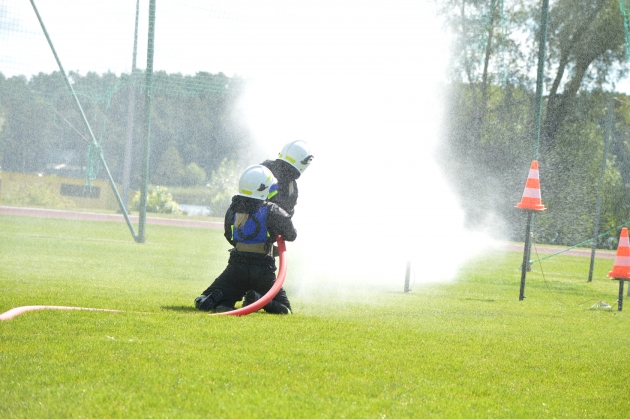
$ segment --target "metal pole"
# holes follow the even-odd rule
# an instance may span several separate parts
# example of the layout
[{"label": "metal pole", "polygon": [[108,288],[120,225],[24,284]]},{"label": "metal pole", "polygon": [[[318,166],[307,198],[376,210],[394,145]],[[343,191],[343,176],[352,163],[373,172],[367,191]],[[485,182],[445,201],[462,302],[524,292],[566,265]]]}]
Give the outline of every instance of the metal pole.
[{"label": "metal pole", "polygon": [[535,123],[534,138],[535,142],[534,159],[538,161],[540,144],[542,105],[544,73],[544,67],[546,55],[546,43],[548,20],[549,0],[543,0],[542,6],[541,27],[539,42],[539,47],[536,90]]},{"label": "metal pole", "polygon": [[623,279],[619,279],[619,287],[618,306],[618,311],[622,311],[623,303],[624,282],[624,280]]},{"label": "metal pole", "polygon": [[143,145],[143,169],[141,179],[140,214],[139,219],[139,232],[136,241],[142,244],[145,240],[146,208],[148,190],[149,174],[150,129],[151,125],[152,107],[152,83],[153,69],[154,47],[155,21],[156,0],[150,0],[149,9],[148,48],[147,49],[146,85],[145,104],[145,141]]},{"label": "metal pole", "polygon": [[30,0],[32,6],[42,29],[56,61],[61,72],[69,88],[82,117],[84,123],[88,131],[93,144],[98,148],[100,160],[104,167],[110,184],[124,216],[125,220],[132,235],[135,239],[136,235],[126,210],[125,205],[122,201],[108,167],[106,163],[102,152],[80,103],[71,83],[70,82],[58,56],[56,51],[47,31],[36,6],[34,0]]},{"label": "metal pole", "polygon": [[525,297],[524,293],[525,289],[526,275],[527,270],[529,270],[530,253],[531,245],[531,227],[532,221],[533,211],[527,211],[527,220],[526,231],[522,269],[519,300],[522,301]]},{"label": "metal pole", "polygon": [[614,102],[614,98],[611,93],[610,103],[607,114],[607,127],[604,142],[603,156],[598,187],[598,195],[593,230],[593,237],[589,273],[588,282],[592,282],[592,281],[597,243],[600,216],[601,212],[603,181],[606,166],[607,148],[611,134],[612,126],[612,119]]},{"label": "metal pole", "polygon": [[137,47],[138,33],[139,11],[139,0],[137,0],[136,7],[136,12],[133,49],[131,74],[130,77],[131,81],[129,89],[129,102],[125,150],[123,170],[122,192],[123,200],[126,204],[128,206],[132,157],[133,134],[135,122],[136,85],[135,87],[136,77],[136,67]]},{"label": "metal pole", "polygon": [[507,87],[507,68],[505,62],[505,35],[506,31],[505,24],[504,6],[505,0],[501,0],[501,57],[503,69],[503,87]]},{"label": "metal pole", "polygon": [[[548,20],[549,0],[542,0],[542,6],[541,27],[539,41],[539,47],[536,90],[536,100],[534,112],[534,122],[535,126],[534,133],[534,160],[538,160],[539,156],[541,129],[542,101],[543,95],[544,68],[546,53],[546,43]],[[531,250],[531,241],[530,237],[534,221],[532,212],[528,210],[525,244],[522,271],[520,300],[525,299],[524,290],[526,273],[529,268],[529,261]]]},{"label": "metal pole", "polygon": [[407,261],[406,270],[405,280],[404,291],[406,293],[410,291],[409,287],[410,277],[410,261]]}]

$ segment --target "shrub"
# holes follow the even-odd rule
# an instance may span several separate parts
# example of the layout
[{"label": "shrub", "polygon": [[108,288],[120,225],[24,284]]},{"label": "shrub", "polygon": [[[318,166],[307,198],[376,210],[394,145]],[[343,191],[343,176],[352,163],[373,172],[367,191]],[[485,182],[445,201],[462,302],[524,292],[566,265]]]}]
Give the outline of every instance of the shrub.
[{"label": "shrub", "polygon": [[[173,200],[171,193],[169,193],[166,187],[160,186],[150,186],[147,196],[146,209],[147,212],[158,213],[179,214],[180,212],[179,207],[177,202]],[[140,203],[141,191],[137,192],[132,201],[131,209],[135,211],[140,211]]]}]

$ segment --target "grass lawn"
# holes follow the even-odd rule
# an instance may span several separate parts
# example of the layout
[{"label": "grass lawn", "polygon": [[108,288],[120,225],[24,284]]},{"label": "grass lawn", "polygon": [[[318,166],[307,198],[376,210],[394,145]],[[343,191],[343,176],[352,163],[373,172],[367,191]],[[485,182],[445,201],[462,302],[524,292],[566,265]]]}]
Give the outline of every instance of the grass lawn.
[{"label": "grass lawn", "polygon": [[279,316],[257,313],[244,317],[210,316],[192,309],[193,300],[226,266],[228,245],[220,230],[150,226],[145,244],[135,244],[124,224],[0,216],[0,313],[23,305],[53,305],[118,309],[123,313],[49,310],[26,313],[0,325],[0,418],[357,418],[492,418],[627,418],[630,414],[630,355],[630,296],[624,311],[589,308],[601,299],[612,305],[617,298],[618,283],[606,278],[613,261],[597,260],[593,282],[587,283],[589,258],[565,256],[549,258],[528,273],[525,301],[518,301],[522,252],[496,252],[471,260],[452,283],[417,285],[408,293],[398,292],[375,294],[370,304],[359,301],[342,304],[292,300],[296,315]]}]

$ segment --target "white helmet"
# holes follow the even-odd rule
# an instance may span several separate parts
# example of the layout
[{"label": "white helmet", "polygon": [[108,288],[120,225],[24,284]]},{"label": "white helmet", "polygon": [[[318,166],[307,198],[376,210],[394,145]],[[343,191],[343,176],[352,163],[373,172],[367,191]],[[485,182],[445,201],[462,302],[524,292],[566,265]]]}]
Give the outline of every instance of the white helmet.
[{"label": "white helmet", "polygon": [[279,154],[278,159],[286,161],[298,170],[300,174],[303,173],[310,164],[314,157],[314,156],[309,153],[308,146],[304,141],[298,140],[285,145]]},{"label": "white helmet", "polygon": [[271,187],[276,181],[271,171],[267,167],[260,165],[253,165],[244,170],[239,179],[239,189],[237,195],[253,198],[259,200],[266,200],[268,196]]}]

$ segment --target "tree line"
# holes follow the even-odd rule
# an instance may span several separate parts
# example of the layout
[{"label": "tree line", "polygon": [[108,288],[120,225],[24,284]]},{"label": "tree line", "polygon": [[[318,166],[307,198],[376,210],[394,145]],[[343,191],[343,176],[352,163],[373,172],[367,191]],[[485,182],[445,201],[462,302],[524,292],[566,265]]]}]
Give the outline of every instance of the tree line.
[{"label": "tree line", "polygon": [[[238,108],[238,102],[244,86],[244,79],[200,72],[193,76],[157,72],[153,74],[150,134],[150,152],[151,184],[171,186],[193,186],[203,184],[224,160],[239,161],[246,157],[244,151],[251,149],[252,138]],[[22,76],[7,78],[0,73],[0,164],[2,171],[54,173],[81,177],[87,165],[98,165],[98,159],[88,157],[92,137],[61,73],[54,72],[50,74],[40,73],[28,79]],[[71,71],[68,75],[95,138],[115,181],[122,183],[123,169],[128,138],[132,138],[130,188],[139,189],[143,144],[146,138],[145,107],[146,82],[144,73],[131,74],[95,73],[80,74]],[[98,177],[104,178],[102,170]]]},{"label": "tree line", "polygon": [[[538,156],[543,204],[549,209],[535,216],[535,242],[574,245],[592,237],[601,178],[602,186],[599,233],[613,231],[600,239],[599,246],[616,247],[616,228],[630,219],[630,128],[630,98],[613,87],[627,76],[625,27],[619,1],[613,0],[557,0],[551,3],[547,32],[540,137],[535,135],[536,74],[542,11],[539,0],[434,0],[453,38],[442,146],[442,169],[460,199],[469,227],[492,230],[514,240],[523,240],[525,214],[513,207],[520,201],[532,158]],[[238,110],[238,102],[246,81],[219,74],[199,73],[193,76],[156,73],[151,128],[151,183],[183,186],[197,183],[212,172],[223,173],[226,161],[251,161],[248,155],[256,145]],[[48,164],[85,159],[87,134],[61,76],[58,72],[31,77],[0,78],[0,153],[2,170],[27,172],[44,171]],[[133,125],[133,187],[138,188],[144,113],[144,75],[86,74],[69,73],[115,180],[121,179],[132,89],[139,95],[132,109],[137,117]]]}]

